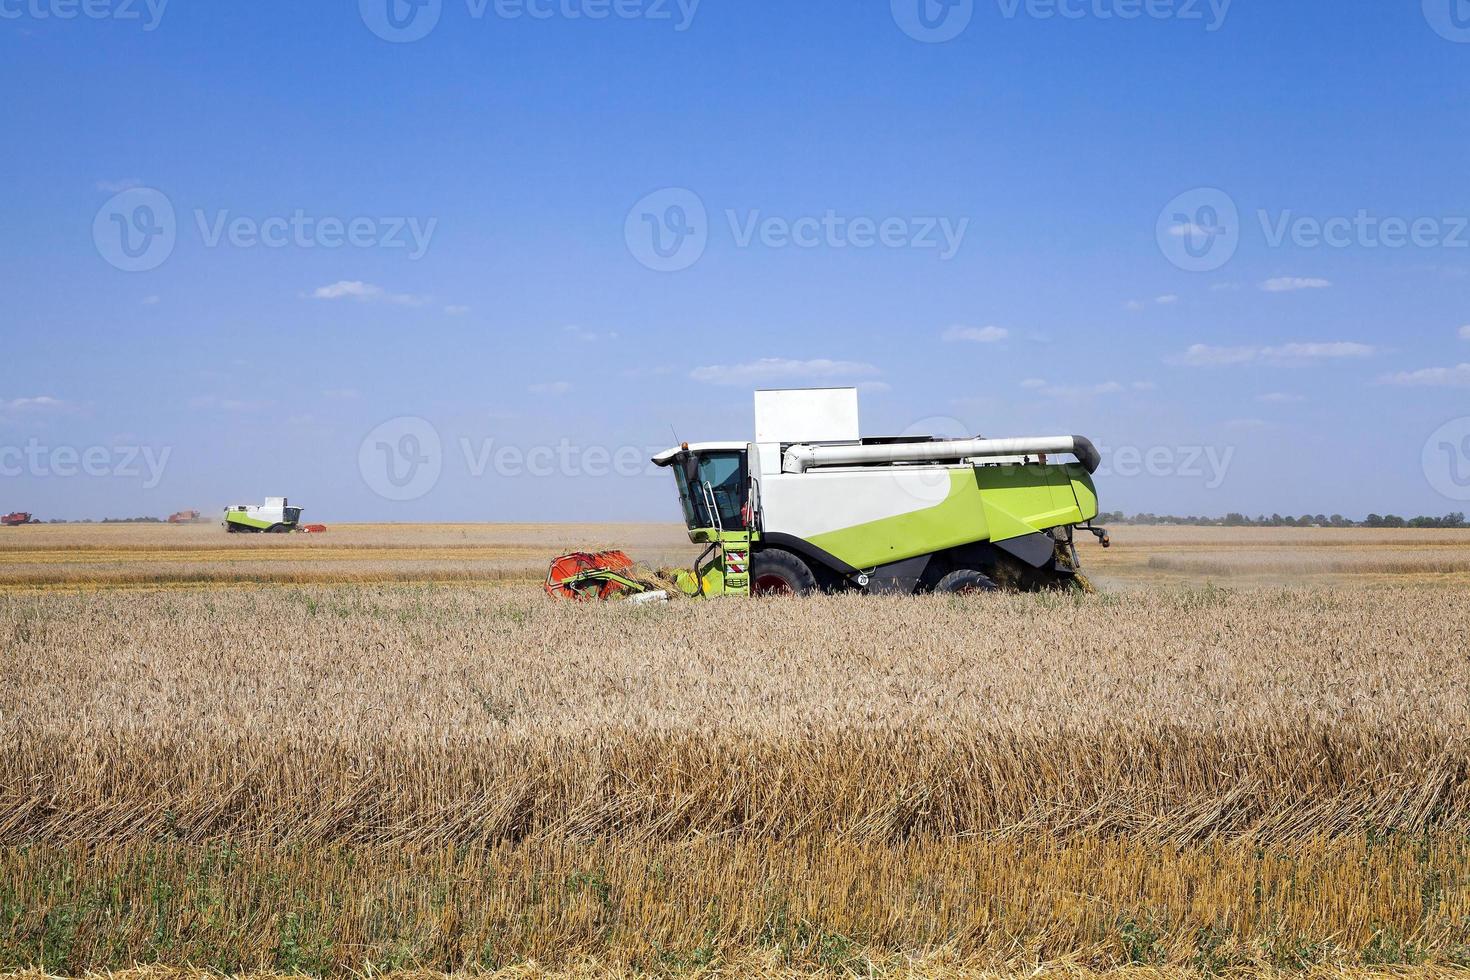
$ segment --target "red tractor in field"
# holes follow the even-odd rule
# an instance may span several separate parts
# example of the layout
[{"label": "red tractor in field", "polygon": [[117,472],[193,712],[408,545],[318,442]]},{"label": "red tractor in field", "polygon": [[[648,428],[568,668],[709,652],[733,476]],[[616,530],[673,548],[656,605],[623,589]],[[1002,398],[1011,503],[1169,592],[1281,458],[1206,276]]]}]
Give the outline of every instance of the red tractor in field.
[{"label": "red tractor in field", "polygon": [[29,512],[13,512],[0,517],[0,525],[8,527],[39,523]]},{"label": "red tractor in field", "polygon": [[167,522],[171,524],[189,524],[204,523],[200,511],[196,510],[184,510],[171,515],[167,518]]}]

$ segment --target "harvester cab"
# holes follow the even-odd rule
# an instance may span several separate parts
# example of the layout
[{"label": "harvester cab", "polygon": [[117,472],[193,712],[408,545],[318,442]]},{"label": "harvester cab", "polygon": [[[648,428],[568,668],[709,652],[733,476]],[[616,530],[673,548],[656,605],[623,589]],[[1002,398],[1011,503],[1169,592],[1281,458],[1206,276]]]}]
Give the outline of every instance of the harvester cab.
[{"label": "harvester cab", "polygon": [[749,564],[754,518],[753,497],[756,485],[749,466],[749,443],[712,443],[693,445],[685,443],[654,458],[653,463],[673,469],[682,511],[691,541],[707,545],[692,571],[679,573],[676,579],[682,591],[695,595],[746,594],[750,590]]},{"label": "harvester cab", "polygon": [[[867,438],[860,436],[855,388],[758,391],[755,396],[755,440],[748,442],[685,443],[657,455],[652,462],[672,470],[690,541],[705,546],[693,569],[671,575],[679,591],[695,596],[803,593],[817,590],[916,593],[1083,587],[1073,536],[1079,526],[1108,545],[1106,530],[1093,526],[1099,505],[1091,477],[1101,460],[1091,441],[1081,436],[951,439],[922,436]],[[648,590],[630,578],[626,555],[579,555],[580,563],[554,565],[546,587],[552,595],[609,597]]]}]

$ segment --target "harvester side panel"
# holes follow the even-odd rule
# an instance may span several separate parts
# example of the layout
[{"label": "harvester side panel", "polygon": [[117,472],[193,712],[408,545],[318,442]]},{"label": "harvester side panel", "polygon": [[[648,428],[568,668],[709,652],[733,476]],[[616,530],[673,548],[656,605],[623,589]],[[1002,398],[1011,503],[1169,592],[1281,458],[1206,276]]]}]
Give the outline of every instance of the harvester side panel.
[{"label": "harvester side panel", "polygon": [[[977,542],[1013,540],[1058,526],[1080,523],[1096,516],[1095,498],[1084,466],[1050,466],[910,467],[865,471],[814,472],[763,479],[764,531],[795,536],[855,568],[872,568]],[[1090,506],[1084,509],[1080,497],[1086,497]]]}]

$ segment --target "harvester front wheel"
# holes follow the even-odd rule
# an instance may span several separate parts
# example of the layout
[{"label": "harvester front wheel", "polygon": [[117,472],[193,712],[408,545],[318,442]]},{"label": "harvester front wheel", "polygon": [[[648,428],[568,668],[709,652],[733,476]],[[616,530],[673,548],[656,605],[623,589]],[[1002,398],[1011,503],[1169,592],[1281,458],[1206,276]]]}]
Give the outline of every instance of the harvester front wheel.
[{"label": "harvester front wheel", "polygon": [[998,587],[993,580],[981,572],[970,569],[960,569],[946,574],[935,586],[935,592],[954,594],[968,594],[998,591]]},{"label": "harvester front wheel", "polygon": [[818,584],[815,576],[809,566],[795,554],[778,549],[768,549],[757,553],[752,557],[751,576],[751,594],[757,596],[780,595],[804,595],[816,591]]}]

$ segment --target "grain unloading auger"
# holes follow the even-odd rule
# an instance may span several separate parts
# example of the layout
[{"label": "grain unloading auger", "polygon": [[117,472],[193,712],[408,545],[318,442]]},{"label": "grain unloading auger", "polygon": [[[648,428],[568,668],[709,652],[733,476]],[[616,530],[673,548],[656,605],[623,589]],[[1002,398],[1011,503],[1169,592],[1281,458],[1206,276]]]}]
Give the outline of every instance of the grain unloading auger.
[{"label": "grain unloading auger", "polygon": [[855,388],[759,391],[755,397],[756,435],[754,442],[686,443],[659,454],[652,462],[673,472],[690,541],[706,546],[691,570],[653,574],[640,569],[622,551],[565,555],[552,564],[545,586],[551,595],[568,598],[656,597],[675,591],[692,596],[804,593],[817,590],[913,593],[1084,587],[1073,539],[1077,527],[1110,544],[1106,530],[1092,525],[1099,508],[1092,477],[1101,460],[1090,440],[1077,435],[997,439],[863,438],[859,433]]}]

